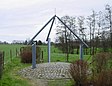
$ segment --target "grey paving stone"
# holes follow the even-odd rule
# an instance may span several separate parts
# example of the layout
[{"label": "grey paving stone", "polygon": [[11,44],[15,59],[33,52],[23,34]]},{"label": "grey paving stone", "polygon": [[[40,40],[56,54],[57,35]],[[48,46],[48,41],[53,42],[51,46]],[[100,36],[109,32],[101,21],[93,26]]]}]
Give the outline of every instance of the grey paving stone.
[{"label": "grey paving stone", "polygon": [[18,74],[24,77],[28,78],[32,79],[30,78],[35,79],[61,79],[62,77],[62,79],[66,78],[64,79],[68,78],[66,79],[71,78],[69,71],[69,69],[70,63],[58,62],[53,62],[51,63],[47,63],[37,64],[35,70],[34,68],[33,70],[31,66],[23,69],[19,71],[18,70]]}]

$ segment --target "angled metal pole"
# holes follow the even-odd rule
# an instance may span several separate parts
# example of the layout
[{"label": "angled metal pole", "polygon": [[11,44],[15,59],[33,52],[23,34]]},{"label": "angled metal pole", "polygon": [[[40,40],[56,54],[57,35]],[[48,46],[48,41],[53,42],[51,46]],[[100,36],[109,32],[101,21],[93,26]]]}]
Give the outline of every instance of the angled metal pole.
[{"label": "angled metal pole", "polygon": [[55,17],[54,17],[50,28],[46,41],[48,41],[49,36],[54,23]]},{"label": "angled metal pole", "polygon": [[79,40],[79,41],[87,47],[89,47],[86,43],[77,36],[66,24],[57,16],[56,16],[59,20],[59,21],[63,22],[61,23],[63,24],[75,35]]},{"label": "angled metal pole", "polygon": [[47,26],[54,17],[56,17],[56,15],[54,16],[44,25],[36,35],[32,38],[28,44],[31,44],[37,35]]}]

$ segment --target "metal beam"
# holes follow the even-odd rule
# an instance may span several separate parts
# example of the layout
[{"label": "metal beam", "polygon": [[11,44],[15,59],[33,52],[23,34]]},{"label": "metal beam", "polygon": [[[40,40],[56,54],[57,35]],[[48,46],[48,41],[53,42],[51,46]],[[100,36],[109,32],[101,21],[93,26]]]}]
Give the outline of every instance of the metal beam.
[{"label": "metal beam", "polygon": [[66,24],[57,16],[56,16],[59,20],[59,21],[63,22],[61,23],[63,24],[75,35],[79,40],[79,41],[87,47],[89,47],[86,43],[77,36]]},{"label": "metal beam", "polygon": [[54,16],[44,25],[36,35],[32,38],[28,44],[31,44],[38,34],[50,23],[50,21],[56,17],[56,15]]},{"label": "metal beam", "polygon": [[54,17],[50,28],[46,41],[48,41],[49,36],[54,23],[55,17]]}]

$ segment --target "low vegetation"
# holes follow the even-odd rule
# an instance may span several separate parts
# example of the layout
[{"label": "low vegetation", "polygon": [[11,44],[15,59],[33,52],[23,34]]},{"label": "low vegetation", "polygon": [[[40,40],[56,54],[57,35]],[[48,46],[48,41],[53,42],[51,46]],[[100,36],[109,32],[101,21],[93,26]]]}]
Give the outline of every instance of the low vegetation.
[{"label": "low vegetation", "polygon": [[[24,46],[26,47],[22,47],[20,50],[20,54],[21,62],[24,63],[32,63],[32,50],[31,46]],[[36,55],[37,63],[40,63],[40,57],[41,51],[40,47],[37,47],[36,50]]]},{"label": "low vegetation", "polygon": [[107,53],[103,52],[105,53],[99,53],[94,56],[93,55],[92,63],[90,64],[86,62],[83,60],[79,60],[72,63],[71,62],[70,69],[70,73],[74,81],[74,86],[91,86],[89,85],[98,86],[112,86],[112,81],[111,83],[112,79],[112,64],[111,66],[112,62],[112,53]]},{"label": "low vegetation", "polygon": [[29,64],[24,64],[20,63],[20,59],[19,58],[15,58],[12,60],[13,61],[6,64],[5,65],[3,72],[3,75],[0,81],[0,86],[31,86],[30,81],[24,78],[21,78],[21,77],[17,75],[17,71],[21,69],[22,68],[29,66]]},{"label": "low vegetation", "polygon": [[87,81],[88,77],[87,79],[88,71],[89,71],[87,62],[82,60],[76,60],[75,62],[71,63],[70,68],[70,73],[74,81],[76,86],[87,86],[87,85],[88,79]]}]

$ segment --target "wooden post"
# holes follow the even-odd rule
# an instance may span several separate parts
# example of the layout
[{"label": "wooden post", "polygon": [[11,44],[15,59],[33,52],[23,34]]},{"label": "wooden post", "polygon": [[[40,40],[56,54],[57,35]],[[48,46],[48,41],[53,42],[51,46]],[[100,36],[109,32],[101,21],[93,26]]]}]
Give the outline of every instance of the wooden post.
[{"label": "wooden post", "polygon": [[2,72],[3,68],[2,64],[3,58],[3,54],[4,53],[0,52],[0,80],[2,77]]},{"label": "wooden post", "polygon": [[10,50],[10,59],[12,62],[12,50]]},{"label": "wooden post", "polygon": [[43,50],[42,52],[42,61],[43,59]]},{"label": "wooden post", "polygon": [[4,68],[4,60],[5,52],[3,50],[3,60],[2,65],[3,63],[3,70]]},{"label": "wooden post", "polygon": [[16,58],[18,55],[18,51],[16,47]]},{"label": "wooden post", "polygon": [[20,51],[21,54],[22,52],[22,48],[21,47],[19,51]]},{"label": "wooden post", "polygon": [[43,50],[41,53],[41,57],[40,61],[41,63],[44,62],[43,57]]}]

